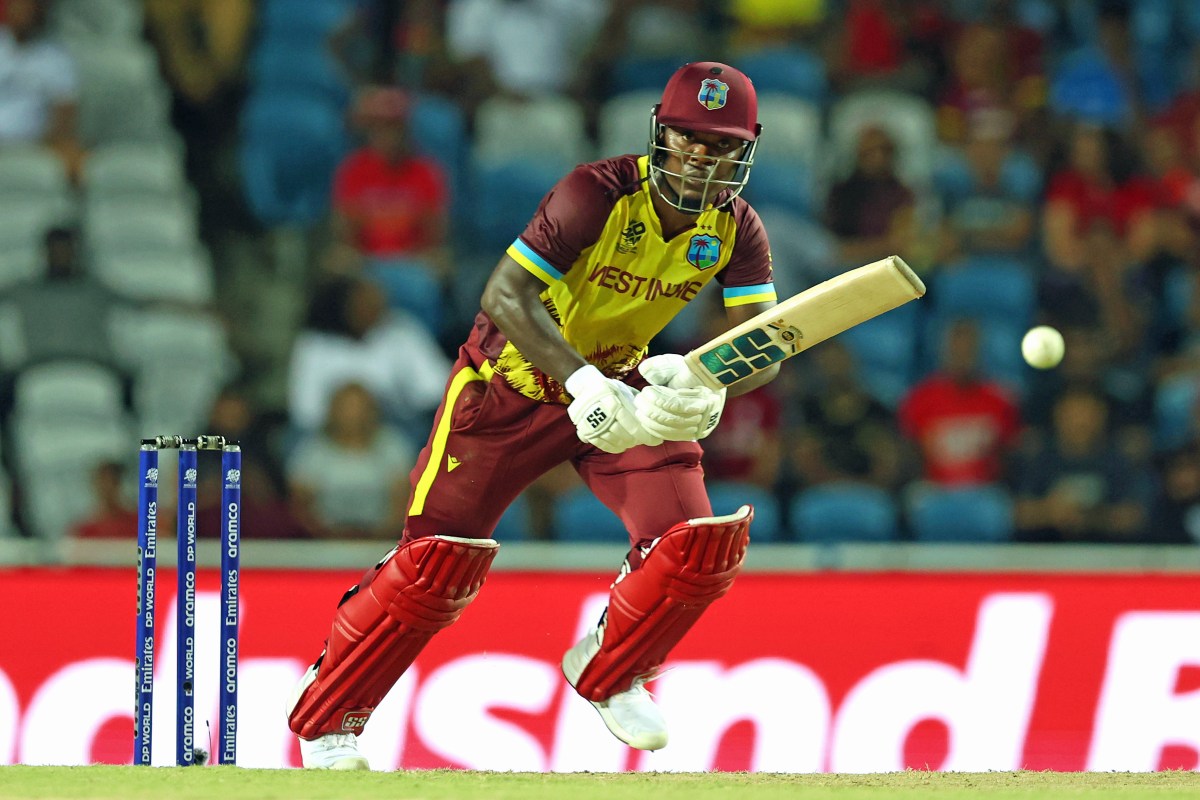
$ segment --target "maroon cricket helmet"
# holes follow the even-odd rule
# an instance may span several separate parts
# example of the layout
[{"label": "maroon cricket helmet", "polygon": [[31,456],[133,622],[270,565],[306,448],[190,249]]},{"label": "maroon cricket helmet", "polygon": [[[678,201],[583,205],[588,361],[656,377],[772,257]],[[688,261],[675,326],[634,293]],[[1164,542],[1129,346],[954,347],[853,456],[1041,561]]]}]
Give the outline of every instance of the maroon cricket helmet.
[{"label": "maroon cricket helmet", "polygon": [[656,116],[658,124],[701,132],[731,136],[747,141],[754,141],[762,130],[758,122],[758,107],[756,91],[747,75],[732,67],[718,62],[705,61],[686,64],[675,72],[666,85]]}]

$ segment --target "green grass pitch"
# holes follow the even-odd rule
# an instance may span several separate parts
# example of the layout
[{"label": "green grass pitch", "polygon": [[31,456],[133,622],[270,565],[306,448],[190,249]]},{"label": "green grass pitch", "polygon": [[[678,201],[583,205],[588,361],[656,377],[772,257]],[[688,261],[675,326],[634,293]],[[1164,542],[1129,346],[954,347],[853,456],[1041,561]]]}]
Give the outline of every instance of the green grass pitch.
[{"label": "green grass pitch", "polygon": [[146,768],[111,766],[65,767],[0,766],[0,798],[69,798],[83,800],[116,800],[216,798],[223,800],[343,800],[459,800],[484,797],[488,800],[625,800],[642,797],[651,800],[728,800],[732,798],[824,800],[885,800],[973,798],[1036,800],[1043,798],[1200,798],[1200,772],[1124,773],[1051,773],[1047,772],[943,773],[917,771],[864,775],[797,775],[722,773],[545,774],[449,771],[338,773],[295,770],[259,770],[228,767]]}]

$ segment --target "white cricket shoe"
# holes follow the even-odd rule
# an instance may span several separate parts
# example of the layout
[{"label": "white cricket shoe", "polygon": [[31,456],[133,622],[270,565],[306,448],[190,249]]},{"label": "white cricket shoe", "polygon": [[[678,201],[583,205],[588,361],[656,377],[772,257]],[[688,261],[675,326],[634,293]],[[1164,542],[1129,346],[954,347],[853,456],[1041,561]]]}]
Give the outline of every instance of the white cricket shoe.
[{"label": "white cricket shoe", "polygon": [[370,770],[368,760],[359,752],[355,734],[346,734],[330,733],[313,740],[299,739],[303,766],[312,769],[348,770]]},{"label": "white cricket shoe", "polygon": [[[597,710],[608,729],[620,740],[633,748],[643,750],[657,750],[666,746],[668,740],[667,723],[644,685],[648,678],[637,678],[630,689],[616,694],[603,701],[589,701]],[[597,627],[565,653],[562,662],[562,671],[567,681],[574,687],[583,671],[600,648],[604,631]]]},{"label": "white cricket shoe", "polygon": [[[351,734],[330,733],[309,741],[298,736],[303,767],[313,769],[352,770],[370,770],[369,762],[358,750],[356,735]],[[287,710],[289,717],[306,689],[317,678],[317,666],[312,664],[306,671],[293,691]]]}]

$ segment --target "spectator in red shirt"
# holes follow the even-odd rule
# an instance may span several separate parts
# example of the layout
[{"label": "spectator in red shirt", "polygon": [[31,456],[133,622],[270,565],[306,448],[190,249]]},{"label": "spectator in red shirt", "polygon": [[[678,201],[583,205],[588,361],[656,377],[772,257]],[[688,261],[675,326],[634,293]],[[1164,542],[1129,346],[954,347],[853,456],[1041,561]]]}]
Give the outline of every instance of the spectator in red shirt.
[{"label": "spectator in red shirt", "polygon": [[338,168],[333,188],[333,229],[341,250],[335,259],[334,266],[343,264],[355,255],[373,260],[420,260],[439,267],[443,265],[449,194],[446,176],[437,162],[412,152],[406,126],[411,99],[400,89],[375,87],[363,91],[353,109],[353,122],[365,135],[366,145],[349,154]]},{"label": "spectator in red shirt", "polygon": [[960,318],[946,328],[940,370],[914,386],[902,401],[898,411],[898,419],[903,433],[915,442],[922,456],[925,478],[934,483],[946,485],[996,482],[1002,477],[1004,456],[1014,445],[1020,429],[1019,408],[1000,385],[981,376],[978,368],[979,330],[972,321]]},{"label": "spectator in red shirt", "polygon": [[1158,246],[1154,185],[1146,177],[1132,173],[1133,154],[1126,153],[1117,136],[1112,131],[1081,123],[1074,129],[1069,140],[1066,165],[1051,175],[1042,217],[1045,253],[1052,266],[1070,271],[1081,268],[1086,256],[1085,238],[1090,230],[1098,224],[1111,226],[1118,234],[1130,259],[1140,263],[1152,255]]}]

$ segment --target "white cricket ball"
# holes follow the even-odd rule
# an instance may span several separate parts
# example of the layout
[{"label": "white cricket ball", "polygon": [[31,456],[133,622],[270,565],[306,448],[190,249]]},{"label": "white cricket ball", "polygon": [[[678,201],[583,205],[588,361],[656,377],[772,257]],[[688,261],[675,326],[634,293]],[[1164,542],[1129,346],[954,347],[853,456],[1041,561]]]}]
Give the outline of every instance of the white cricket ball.
[{"label": "white cricket ball", "polygon": [[1050,369],[1060,364],[1065,352],[1065,342],[1060,332],[1053,327],[1042,325],[1030,329],[1024,336],[1021,343],[1021,350],[1025,361],[1032,367],[1039,369]]}]

